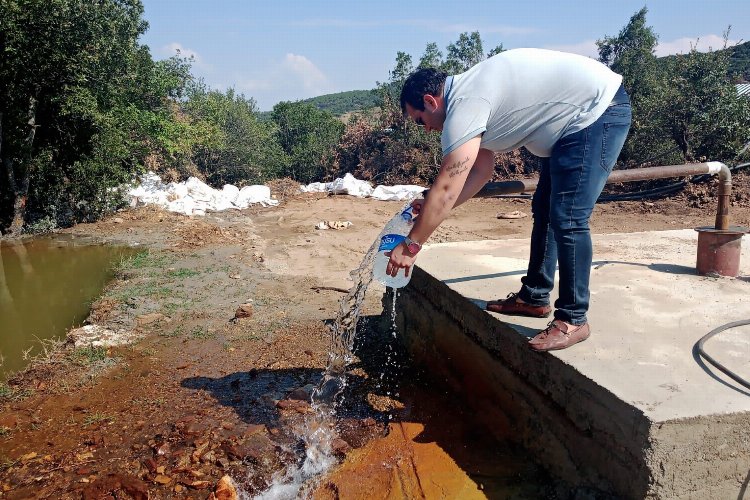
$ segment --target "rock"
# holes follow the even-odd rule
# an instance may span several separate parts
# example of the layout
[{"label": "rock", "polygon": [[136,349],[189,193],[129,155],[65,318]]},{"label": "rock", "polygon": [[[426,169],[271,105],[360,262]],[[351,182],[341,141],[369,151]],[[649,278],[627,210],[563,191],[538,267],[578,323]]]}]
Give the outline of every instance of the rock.
[{"label": "rock", "polygon": [[143,327],[166,319],[166,315],[159,313],[152,313],[148,314],[141,315],[136,317],[136,323],[138,327]]},{"label": "rock", "polygon": [[200,461],[206,463],[215,463],[217,459],[215,452],[212,450],[204,454],[200,457]]},{"label": "rock", "polygon": [[124,223],[124,219],[119,217],[116,217],[112,219],[112,221],[113,223],[120,224]]},{"label": "rock", "polygon": [[241,279],[241,275],[237,273],[238,274],[230,274],[229,277],[231,279]]},{"label": "rock", "polygon": [[338,422],[337,427],[340,438],[347,442],[353,448],[359,448],[374,438],[383,434],[383,429],[373,418],[368,418],[361,420],[349,418]]},{"label": "rock", "polygon": [[158,456],[167,456],[171,455],[171,448],[169,443],[167,442],[161,442],[163,443],[158,443],[153,447],[154,453]]},{"label": "rock", "polygon": [[148,491],[148,485],[136,477],[120,474],[111,474],[99,478],[85,488],[82,493],[83,500],[98,500],[102,498],[119,498],[122,496],[115,494],[122,490],[135,500],[148,500],[149,496]]},{"label": "rock", "polygon": [[524,212],[517,210],[514,211],[505,213],[498,213],[497,216],[498,219],[518,219],[528,217],[528,216],[529,215]]},{"label": "rock", "polygon": [[68,332],[66,336],[66,341],[74,346],[74,348],[91,347],[110,347],[130,344],[139,337],[132,333],[126,332],[117,332],[102,327],[98,325],[87,325],[80,328],[74,329]]},{"label": "rock", "polygon": [[162,485],[166,485],[172,482],[172,478],[167,476],[163,474],[159,474],[154,478],[154,482],[155,482]]},{"label": "rock", "polygon": [[265,433],[267,430],[265,424],[249,424],[245,430],[242,435],[243,438],[247,438],[253,435],[260,433]]},{"label": "rock", "polygon": [[222,448],[229,458],[235,460],[243,460],[247,459],[257,463],[262,460],[264,456],[270,455],[275,453],[275,445],[267,435],[258,433],[251,436],[244,442],[239,444],[235,444],[230,442],[226,442],[222,446]]},{"label": "rock", "polygon": [[308,401],[287,399],[288,400],[281,400],[276,403],[276,407],[282,410],[293,410],[299,413],[307,413],[311,411],[311,407]]},{"label": "rock", "polygon": [[209,498],[212,498],[216,500],[237,500],[239,499],[236,487],[230,476],[225,475],[218,482],[214,491]]},{"label": "rock", "polygon": [[147,459],[143,461],[143,464],[150,473],[155,473],[157,470],[157,462],[152,458],[147,458]]},{"label": "rock", "polygon": [[306,391],[305,388],[298,388],[293,390],[289,393],[287,397],[289,400],[306,401],[310,401],[312,395]]},{"label": "rock", "polygon": [[347,442],[340,438],[336,438],[331,442],[331,447],[334,454],[340,458],[343,458],[351,449],[350,445]]},{"label": "rock", "polygon": [[27,462],[33,460],[39,455],[35,452],[30,452],[20,457],[21,462]]},{"label": "rock", "polygon": [[234,319],[251,318],[253,314],[253,305],[249,303],[245,303],[240,305],[237,309],[235,313]]},{"label": "rock", "polygon": [[210,482],[206,480],[197,480],[195,481],[190,482],[187,484],[190,488],[195,489],[206,489],[210,487]]}]

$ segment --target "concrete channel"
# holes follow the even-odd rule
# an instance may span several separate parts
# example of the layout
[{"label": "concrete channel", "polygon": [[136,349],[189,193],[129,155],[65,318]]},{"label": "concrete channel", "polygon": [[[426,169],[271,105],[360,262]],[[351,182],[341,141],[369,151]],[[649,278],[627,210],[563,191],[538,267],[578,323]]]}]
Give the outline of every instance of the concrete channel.
[{"label": "concrete channel", "polygon": [[[695,271],[697,234],[693,229],[672,231],[595,235],[591,284],[590,339],[569,349],[550,353],[534,353],[526,345],[528,339],[546,326],[547,320],[504,316],[484,311],[485,302],[518,290],[527,264],[528,240],[480,241],[427,245],[421,253],[410,284],[399,292],[397,325],[411,356],[439,381],[459,391],[491,432],[521,444],[548,470],[574,487],[584,487],[626,498],[750,498],[750,391],[705,364],[694,352],[694,344],[708,332],[728,322],[750,319],[750,242],[745,235],[738,278],[699,276]],[[750,325],[725,331],[705,344],[706,351],[745,379],[750,379]]]}]

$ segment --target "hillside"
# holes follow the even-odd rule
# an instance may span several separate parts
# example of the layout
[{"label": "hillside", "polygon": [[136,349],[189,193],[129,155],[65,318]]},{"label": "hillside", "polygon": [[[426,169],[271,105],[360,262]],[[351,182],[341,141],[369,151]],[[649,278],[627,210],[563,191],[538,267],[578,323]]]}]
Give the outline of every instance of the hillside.
[{"label": "hillside", "polygon": [[355,90],[324,95],[304,100],[303,102],[308,102],[323,110],[327,111],[335,116],[339,116],[349,112],[371,108],[377,105],[377,98],[371,90]]},{"label": "hillside", "polygon": [[730,75],[737,76],[743,80],[750,82],[750,41],[749,41],[727,49],[732,52],[729,70]]}]

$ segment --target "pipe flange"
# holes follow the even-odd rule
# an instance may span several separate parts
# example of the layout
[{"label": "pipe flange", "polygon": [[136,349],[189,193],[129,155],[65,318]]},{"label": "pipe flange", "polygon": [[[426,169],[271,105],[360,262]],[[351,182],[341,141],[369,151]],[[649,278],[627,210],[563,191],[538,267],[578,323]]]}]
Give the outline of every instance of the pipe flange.
[{"label": "pipe flange", "polygon": [[718,229],[712,226],[696,227],[695,230],[698,232],[702,232],[707,233],[727,235],[739,235],[750,234],[750,228],[745,227],[741,226],[730,226],[725,229]]}]

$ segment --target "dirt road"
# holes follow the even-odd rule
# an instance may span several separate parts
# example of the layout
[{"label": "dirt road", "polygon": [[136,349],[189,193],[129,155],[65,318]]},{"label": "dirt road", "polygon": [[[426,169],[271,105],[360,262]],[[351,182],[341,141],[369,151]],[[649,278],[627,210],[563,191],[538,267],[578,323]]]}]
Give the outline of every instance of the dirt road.
[{"label": "dirt road", "polygon": [[[137,244],[144,250],[120,268],[117,279],[93,307],[89,321],[114,331],[138,334],[140,340],[128,347],[104,348],[63,346],[12,379],[0,394],[0,498],[129,498],[206,498],[224,473],[243,480],[246,491],[260,491],[285,457],[293,456],[295,443],[291,430],[310,408],[306,401],[327,360],[329,335],[326,323],[336,316],[343,290],[351,287],[349,276],[387,220],[399,209],[400,203],[315,194],[288,196],[278,207],[218,213],[195,219],[146,208],[123,212],[94,224],[82,224],[65,232],[92,235],[107,241]],[[654,202],[625,202],[597,205],[592,222],[593,232],[622,232],[686,228],[713,224],[714,207],[709,197],[689,193],[679,198]],[[528,237],[531,225],[529,200],[470,200],[437,230],[431,242]],[[348,438],[336,444],[341,456],[384,433],[386,419],[378,418],[399,405],[375,398],[363,365],[360,396],[341,423]],[[363,307],[363,316],[380,316],[382,288],[374,284]],[[745,201],[732,208],[732,224],[750,225],[750,204]],[[352,225],[340,230],[316,230],[320,221],[352,221]],[[518,211],[530,217],[499,219],[497,215]],[[512,290],[497,290],[502,297]]]}]

